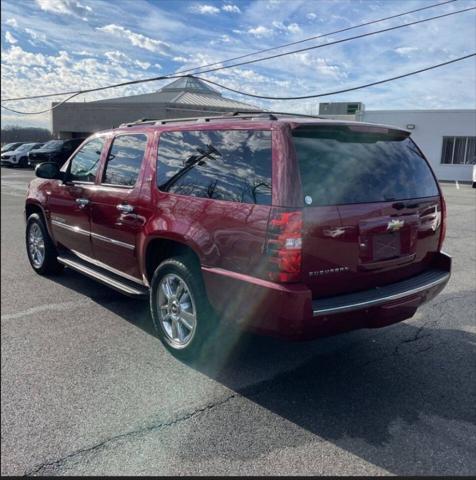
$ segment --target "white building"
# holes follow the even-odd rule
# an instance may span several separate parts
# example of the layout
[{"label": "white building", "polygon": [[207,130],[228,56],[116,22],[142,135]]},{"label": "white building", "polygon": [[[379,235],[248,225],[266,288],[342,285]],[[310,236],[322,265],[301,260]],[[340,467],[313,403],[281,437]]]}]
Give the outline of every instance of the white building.
[{"label": "white building", "polygon": [[393,125],[411,130],[411,135],[430,162],[439,180],[446,180],[471,181],[473,165],[476,164],[476,110],[395,110],[365,111],[359,116],[359,120],[367,122]]},{"label": "white building", "polygon": [[337,119],[354,119],[367,122],[397,126],[412,131],[412,137],[424,153],[430,162],[439,180],[448,181],[460,181],[471,182],[473,166],[476,162],[476,109],[442,110],[366,110],[363,104],[359,102],[332,102],[319,104],[319,114],[325,117]]}]

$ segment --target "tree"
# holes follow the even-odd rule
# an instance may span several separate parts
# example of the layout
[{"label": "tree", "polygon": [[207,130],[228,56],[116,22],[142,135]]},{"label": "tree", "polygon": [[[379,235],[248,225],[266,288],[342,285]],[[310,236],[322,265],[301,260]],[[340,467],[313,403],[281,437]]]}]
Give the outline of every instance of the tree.
[{"label": "tree", "polygon": [[16,142],[45,142],[53,138],[51,133],[48,129],[44,128],[34,127],[22,127],[14,125],[12,126],[7,126],[1,129],[1,144]]}]

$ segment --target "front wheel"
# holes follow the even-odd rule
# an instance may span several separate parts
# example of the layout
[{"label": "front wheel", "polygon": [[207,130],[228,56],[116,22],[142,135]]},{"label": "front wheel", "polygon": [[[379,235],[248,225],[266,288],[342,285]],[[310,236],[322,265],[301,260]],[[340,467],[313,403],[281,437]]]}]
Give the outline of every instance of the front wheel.
[{"label": "front wheel", "polygon": [[26,243],[28,258],[33,269],[40,275],[56,274],[62,272],[63,266],[57,260],[57,251],[47,231],[42,219],[39,214],[36,213],[29,216],[26,228]]},{"label": "front wheel", "polygon": [[164,344],[175,356],[188,360],[198,360],[205,355],[205,347],[214,323],[214,315],[208,302],[200,271],[193,262],[183,257],[175,257],[164,261],[157,268],[152,279],[150,293],[150,307],[156,333]]}]

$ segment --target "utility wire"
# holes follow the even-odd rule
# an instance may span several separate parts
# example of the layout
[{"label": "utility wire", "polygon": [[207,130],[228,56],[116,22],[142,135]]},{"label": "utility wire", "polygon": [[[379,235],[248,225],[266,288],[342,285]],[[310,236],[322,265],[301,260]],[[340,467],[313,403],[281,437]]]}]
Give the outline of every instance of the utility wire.
[{"label": "utility wire", "polygon": [[465,9],[464,9],[412,22],[383,29],[337,40],[314,46],[299,49],[274,55],[242,62],[209,69],[199,72],[199,74],[203,74],[250,64],[253,63],[274,59],[289,55],[317,49],[345,42],[375,35],[377,34],[395,30],[419,24],[433,20],[450,16],[476,9],[476,7],[470,7]]},{"label": "utility wire", "polygon": [[[338,94],[370,87],[403,78],[451,64],[476,56],[476,51],[475,53],[460,57],[438,64],[427,67],[421,69],[378,81],[358,86],[330,92],[303,96],[289,97],[273,97],[253,94],[230,88],[219,83],[209,80],[205,78],[192,75],[179,76],[179,78],[195,78],[214,85],[237,94],[260,99],[271,100],[280,100],[284,101],[291,100],[298,100],[316,98]],[[38,112],[22,112],[13,110],[1,105],[2,108],[16,113],[28,115],[43,113],[46,111]],[[48,110],[51,110],[60,105],[57,105]]]},{"label": "utility wire", "polygon": [[438,64],[397,76],[358,86],[320,94],[315,94],[303,96],[287,97],[273,97],[253,94],[236,90],[205,78],[192,75],[189,77],[195,78],[214,85],[229,91],[242,95],[260,99],[271,100],[298,100],[315,98],[333,95],[361,89],[385,83],[434,69],[450,64],[454,63],[476,56],[476,52],[465,56],[460,57]]},{"label": "utility wire", "polygon": [[[341,33],[365,26],[370,25],[413,13],[441,6],[449,3],[453,3],[459,0],[448,0],[443,2],[400,13],[390,16],[348,27],[331,32],[310,37],[300,40],[265,49],[260,50],[225,60],[206,65],[204,65],[186,70],[181,70],[176,73],[184,73],[223,64],[256,55],[303,43],[336,34]],[[196,75],[204,72],[195,72]]]},{"label": "utility wire", "polygon": [[[311,37],[279,46],[261,50],[229,59],[184,70],[180,70],[174,73],[181,74],[193,71],[200,70],[262,53],[302,43],[343,32],[377,23],[409,14],[454,2],[459,0],[447,0],[447,1],[408,11],[398,14],[367,22],[331,32]],[[89,89],[63,92],[39,95],[9,98],[3,100],[4,102],[9,101],[13,101],[34,99],[73,94],[78,92],[82,93],[86,93],[138,83],[160,80],[166,78],[173,78],[170,73],[163,76],[121,83],[108,86]],[[252,61],[241,63],[237,65],[231,65],[211,70],[195,72],[201,74],[219,70],[223,68],[231,68],[237,66],[260,61],[269,59],[263,58]],[[334,42],[320,45],[310,48],[319,48],[323,46],[335,44]],[[286,52],[280,55],[289,55],[303,50]],[[442,17],[431,17],[423,21],[427,21]],[[412,24],[406,24],[397,26],[399,28],[407,26]],[[361,36],[340,40],[345,41],[360,37]],[[460,11],[449,13],[452,14],[460,13]],[[372,33],[381,33],[379,31]]]}]

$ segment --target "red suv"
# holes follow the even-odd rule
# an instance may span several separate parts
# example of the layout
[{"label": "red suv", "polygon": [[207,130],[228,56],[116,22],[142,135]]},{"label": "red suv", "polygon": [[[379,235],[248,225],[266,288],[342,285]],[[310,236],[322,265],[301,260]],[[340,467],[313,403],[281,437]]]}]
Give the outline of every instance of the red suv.
[{"label": "red suv", "polygon": [[408,131],[378,125],[266,114],[138,122],[93,135],[80,146],[60,170],[55,163],[41,163],[36,170],[37,178],[30,183],[26,201],[26,240],[28,256],[33,269],[40,274],[58,273],[66,265],[131,296],[150,296],[150,309],[157,333],[167,347],[180,356],[195,356],[218,323],[232,322],[253,331],[296,339],[308,339],[364,327],[378,327],[410,318],[419,306],[439,293],[450,278],[451,259],[441,251],[445,230],[445,202],[432,170]]}]

